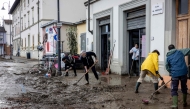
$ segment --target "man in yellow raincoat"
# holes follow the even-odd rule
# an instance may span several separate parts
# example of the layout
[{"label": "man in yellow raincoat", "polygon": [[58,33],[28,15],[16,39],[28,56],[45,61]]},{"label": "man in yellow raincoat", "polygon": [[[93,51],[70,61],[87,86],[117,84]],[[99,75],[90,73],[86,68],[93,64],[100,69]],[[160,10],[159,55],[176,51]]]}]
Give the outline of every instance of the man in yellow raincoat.
[{"label": "man in yellow raincoat", "polygon": [[[135,93],[138,93],[138,89],[140,85],[144,79],[146,75],[150,76],[152,79],[153,84],[154,82],[154,87],[156,91],[158,88],[158,77],[160,77],[156,74],[160,73],[158,71],[158,57],[160,54],[158,50],[154,50],[151,54],[150,52],[149,54],[142,64],[141,67],[141,71],[139,79],[137,81],[136,86]],[[159,92],[156,93],[159,94]]]}]

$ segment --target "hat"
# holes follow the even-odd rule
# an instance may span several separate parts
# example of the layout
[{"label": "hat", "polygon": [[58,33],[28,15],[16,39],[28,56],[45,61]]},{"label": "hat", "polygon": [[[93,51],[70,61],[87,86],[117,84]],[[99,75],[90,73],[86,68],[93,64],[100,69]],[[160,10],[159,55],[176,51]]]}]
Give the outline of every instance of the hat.
[{"label": "hat", "polygon": [[82,50],[80,53],[80,56],[86,51]]},{"label": "hat", "polygon": [[63,56],[62,61],[63,61],[68,58],[64,57]]}]

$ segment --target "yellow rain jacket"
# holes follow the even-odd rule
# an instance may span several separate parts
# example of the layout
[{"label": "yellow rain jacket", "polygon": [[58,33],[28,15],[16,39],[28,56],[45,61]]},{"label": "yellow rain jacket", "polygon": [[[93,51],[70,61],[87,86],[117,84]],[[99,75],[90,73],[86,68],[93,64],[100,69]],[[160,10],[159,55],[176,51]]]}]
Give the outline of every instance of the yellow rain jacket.
[{"label": "yellow rain jacket", "polygon": [[[157,70],[158,72],[158,54],[156,53],[149,53],[149,54],[142,64],[141,66],[141,70],[146,70],[150,71],[153,75],[158,76],[156,73]],[[149,73],[148,75],[150,76]]]}]

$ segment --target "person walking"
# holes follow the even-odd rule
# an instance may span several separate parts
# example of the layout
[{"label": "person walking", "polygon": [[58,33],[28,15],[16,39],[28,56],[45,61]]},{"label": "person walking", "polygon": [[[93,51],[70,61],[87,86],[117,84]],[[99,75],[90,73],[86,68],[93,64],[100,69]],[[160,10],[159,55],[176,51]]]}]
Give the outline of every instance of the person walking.
[{"label": "person walking", "polygon": [[[138,89],[140,85],[143,81],[146,75],[150,76],[152,79],[153,84],[154,82],[154,89],[157,90],[158,88],[158,76],[159,78],[158,73],[159,75],[158,68],[158,64],[159,66],[158,61],[158,57],[160,54],[158,50],[154,50],[154,51],[151,52],[153,53],[149,53],[149,54],[142,64],[141,67],[141,71],[139,79],[137,81],[135,89],[135,93],[138,93]],[[156,94],[157,94],[161,93],[157,91]]]},{"label": "person walking", "polygon": [[[94,64],[94,61],[92,57],[96,58],[95,59],[95,63],[99,62],[98,61],[96,54],[93,52],[86,52],[82,50],[80,54],[82,63],[83,63],[85,69],[85,73],[86,72],[88,72],[90,67]],[[91,69],[94,74],[95,77],[98,81],[99,79],[99,77],[97,72],[95,68],[95,67],[94,65]],[[86,82],[87,81],[86,85],[90,84],[89,83],[89,74],[87,73],[85,75]],[[100,81],[99,82],[100,84]]]},{"label": "person walking", "polygon": [[69,76],[68,71],[69,69],[73,69],[75,77],[76,76],[77,76],[75,65],[75,59],[71,56],[66,55],[66,56],[62,58],[62,60],[65,64],[65,69],[66,73],[65,76]]},{"label": "person walking", "polygon": [[132,65],[133,73],[137,74],[135,75],[138,76],[139,76],[139,72],[136,72],[137,67],[135,67],[139,65],[139,52],[138,43],[136,43],[134,47],[130,50],[130,54],[134,54],[132,56],[132,62],[133,60]]},{"label": "person walking", "polygon": [[171,94],[173,103],[174,104],[170,107],[176,109],[178,108],[178,92],[177,94],[179,82],[180,80],[181,85],[181,90],[183,94],[183,106],[186,107],[187,105],[187,87],[187,79],[188,69],[185,60],[184,56],[190,55],[190,49],[181,49],[177,50],[173,44],[172,44],[168,46],[168,49],[169,51],[166,56],[166,62],[165,66],[167,71],[168,71],[170,76],[171,76]]}]

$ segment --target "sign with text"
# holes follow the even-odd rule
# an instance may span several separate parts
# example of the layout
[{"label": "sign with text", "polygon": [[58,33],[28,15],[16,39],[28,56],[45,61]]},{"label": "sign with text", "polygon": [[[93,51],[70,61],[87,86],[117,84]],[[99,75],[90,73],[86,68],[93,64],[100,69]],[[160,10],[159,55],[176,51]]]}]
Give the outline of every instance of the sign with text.
[{"label": "sign with text", "polygon": [[163,3],[158,3],[154,5],[152,5],[152,15],[162,14],[163,12]]},{"label": "sign with text", "polygon": [[62,23],[57,23],[57,28],[61,28],[62,27]]}]

